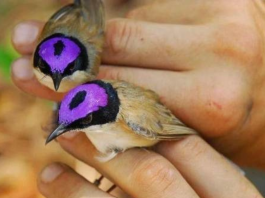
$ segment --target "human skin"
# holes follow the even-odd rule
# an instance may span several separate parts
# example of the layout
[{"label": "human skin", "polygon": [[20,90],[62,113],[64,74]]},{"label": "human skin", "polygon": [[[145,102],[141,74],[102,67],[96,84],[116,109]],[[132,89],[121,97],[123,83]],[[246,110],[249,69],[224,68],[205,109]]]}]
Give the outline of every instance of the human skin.
[{"label": "human skin", "polygon": [[[240,164],[265,169],[264,149],[265,145],[264,128],[265,112],[261,110],[264,105],[264,65],[263,61],[264,51],[264,34],[262,30],[264,26],[264,15],[265,9],[262,1],[240,0],[227,1],[223,0],[215,1],[203,0],[204,3],[193,0],[167,1],[155,1],[128,13],[126,19],[117,19],[108,21],[107,26],[105,48],[103,55],[103,65],[100,71],[99,78],[125,80],[152,89],[160,95],[163,102],[171,109],[173,113],[185,123],[195,129],[217,150]],[[56,100],[60,100],[61,96],[40,85],[33,76],[30,57],[36,45],[36,38],[25,36],[30,34],[30,28],[35,28],[38,33],[44,24],[37,22],[26,22],[17,26],[13,39],[14,46],[24,56],[13,64],[12,76],[16,85],[26,92],[45,98]],[[182,141],[173,143],[163,143],[164,152],[160,152],[164,157],[159,156],[158,161],[166,159],[173,164],[183,177],[190,182],[196,172],[182,170],[178,165],[183,160],[173,148],[177,145],[187,141],[192,145],[187,155],[192,157],[192,151],[196,153],[195,159],[200,158],[195,162],[188,158],[183,163],[187,166],[187,161],[193,165],[203,161],[206,169],[204,175],[199,177],[205,179],[207,173],[211,172],[226,170],[226,163],[221,163],[217,166],[218,160],[213,160],[215,168],[211,171],[204,158],[208,150],[215,153],[200,137],[190,137]],[[84,161],[95,166],[118,184],[130,194],[136,197],[131,190],[114,176],[110,172],[112,166],[102,165],[85,156],[82,151],[91,147],[88,141],[83,139],[81,134],[70,141],[60,139],[59,142],[63,148]],[[124,153],[109,163],[114,163],[124,156],[138,157],[130,153],[143,151],[133,150]],[[192,184],[190,188],[202,197],[211,197],[201,192],[199,188]],[[220,192],[225,191],[229,186],[216,185]],[[26,75],[19,76],[19,72],[28,70]],[[252,189],[251,185],[247,184],[245,189]],[[18,37],[24,31],[24,39]],[[202,186],[202,192],[209,188]],[[222,177],[229,177],[224,172]],[[241,184],[242,178],[236,181]],[[232,177],[238,177],[232,172]],[[157,154],[150,153],[156,158]],[[232,193],[239,193],[238,189]],[[205,183],[201,181],[196,185]],[[237,196],[241,198],[247,195]],[[210,184],[215,183],[207,180]],[[125,173],[121,171],[120,176]],[[203,145],[207,145],[206,149]]]}]

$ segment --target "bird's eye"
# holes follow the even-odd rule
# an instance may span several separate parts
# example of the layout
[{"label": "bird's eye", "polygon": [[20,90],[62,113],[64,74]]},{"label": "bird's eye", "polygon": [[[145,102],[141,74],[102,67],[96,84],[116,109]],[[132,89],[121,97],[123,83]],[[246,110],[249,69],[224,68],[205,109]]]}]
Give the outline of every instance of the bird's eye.
[{"label": "bird's eye", "polygon": [[50,70],[48,65],[46,64],[45,63],[42,59],[39,59],[38,62],[38,67],[41,72],[47,75],[50,73]]},{"label": "bird's eye", "polygon": [[80,124],[85,125],[89,125],[91,123],[92,119],[92,114],[89,115],[85,118],[81,120]]},{"label": "bird's eye", "polygon": [[45,69],[46,68],[44,62],[43,63],[42,59],[39,59],[38,63],[38,67],[41,69]]},{"label": "bird's eye", "polygon": [[69,64],[68,68],[72,73],[74,71],[75,67],[75,62],[73,62]]},{"label": "bird's eye", "polygon": [[78,65],[76,64],[78,64],[77,60],[73,61],[72,63],[68,64],[67,68],[65,69],[64,74],[65,76],[69,76],[73,74],[77,69],[78,71]]}]

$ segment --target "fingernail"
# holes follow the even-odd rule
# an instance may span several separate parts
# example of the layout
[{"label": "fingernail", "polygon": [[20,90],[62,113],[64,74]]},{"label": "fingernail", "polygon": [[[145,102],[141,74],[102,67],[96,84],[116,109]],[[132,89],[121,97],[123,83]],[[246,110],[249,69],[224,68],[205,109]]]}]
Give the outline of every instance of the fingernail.
[{"label": "fingernail", "polygon": [[36,40],[39,33],[39,31],[38,27],[34,26],[33,24],[27,23],[20,23],[14,28],[13,39],[14,43],[19,44],[28,44],[32,43]]},{"label": "fingernail", "polygon": [[64,133],[64,134],[59,137],[62,137],[64,139],[72,139],[78,135],[80,133],[78,132],[66,132],[68,133]]},{"label": "fingernail", "polygon": [[34,74],[32,69],[30,60],[25,58],[20,58],[22,59],[19,59],[13,63],[12,70],[14,77],[18,79],[19,80],[29,80],[33,78]]},{"label": "fingernail", "polygon": [[63,166],[57,163],[58,164],[52,164],[46,167],[42,172],[40,177],[42,182],[45,183],[50,183],[54,181],[59,175],[61,175],[64,170]]}]

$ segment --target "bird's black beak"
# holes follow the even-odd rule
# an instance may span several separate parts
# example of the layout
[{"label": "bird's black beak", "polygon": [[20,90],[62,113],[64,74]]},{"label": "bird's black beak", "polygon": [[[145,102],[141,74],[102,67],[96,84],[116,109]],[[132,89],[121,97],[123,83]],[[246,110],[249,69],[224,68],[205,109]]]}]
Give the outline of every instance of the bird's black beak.
[{"label": "bird's black beak", "polygon": [[59,125],[48,137],[46,140],[46,144],[47,144],[59,136],[68,131],[69,130],[67,130],[65,125]]},{"label": "bird's black beak", "polygon": [[63,77],[61,76],[63,75],[58,72],[55,73],[53,73],[52,76],[51,75],[53,81],[55,90],[57,91],[59,89],[60,85],[61,82]]}]

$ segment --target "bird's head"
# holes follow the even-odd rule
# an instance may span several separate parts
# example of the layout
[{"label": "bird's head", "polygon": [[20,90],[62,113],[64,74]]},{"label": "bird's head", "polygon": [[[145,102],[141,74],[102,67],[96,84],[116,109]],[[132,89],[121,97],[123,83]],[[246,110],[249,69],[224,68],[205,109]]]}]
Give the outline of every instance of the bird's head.
[{"label": "bird's head", "polygon": [[62,34],[53,34],[53,35],[43,40],[37,47],[34,56],[34,67],[45,75],[50,76],[53,82],[55,90],[59,90],[60,84],[63,79],[72,75],[77,71],[86,71],[88,67],[89,62],[86,48],[79,40],[72,37],[69,37]]},{"label": "bird's head", "polygon": [[101,81],[97,80],[79,86],[70,91],[65,97],[62,102],[58,110],[58,125],[57,129],[50,134],[46,141],[48,143],[65,132],[85,129],[91,126],[107,124],[115,121],[119,112],[120,102],[116,91],[111,84]]}]

